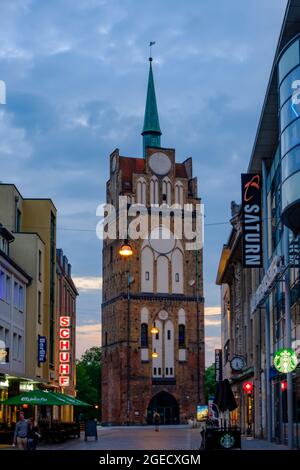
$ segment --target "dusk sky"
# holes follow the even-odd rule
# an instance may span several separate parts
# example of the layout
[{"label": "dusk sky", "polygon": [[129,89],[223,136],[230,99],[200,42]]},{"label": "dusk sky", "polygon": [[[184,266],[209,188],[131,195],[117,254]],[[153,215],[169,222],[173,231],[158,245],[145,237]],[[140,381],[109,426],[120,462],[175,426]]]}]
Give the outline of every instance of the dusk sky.
[{"label": "dusk sky", "polygon": [[220,345],[220,292],[215,281],[220,252],[230,233],[230,201],[240,201],[240,174],[247,168],[287,0],[151,0],[0,0],[0,79],[5,81],[7,89],[6,105],[0,105],[0,181],[15,184],[24,197],[50,197],[58,210],[58,244],[70,260],[75,281],[80,293],[77,310],[78,356],[87,348],[100,343],[101,313],[101,245],[96,236],[96,206],[105,201],[105,187],[109,169],[109,154],[118,146],[121,155],[142,156],[142,130],[148,71],[149,41],[156,41],[153,51],[153,67],[162,136],[162,146],[175,148],[178,162],[193,156],[194,174],[198,176],[199,193],[205,205],[205,239],[204,256],[207,365],[213,361],[212,350]]}]

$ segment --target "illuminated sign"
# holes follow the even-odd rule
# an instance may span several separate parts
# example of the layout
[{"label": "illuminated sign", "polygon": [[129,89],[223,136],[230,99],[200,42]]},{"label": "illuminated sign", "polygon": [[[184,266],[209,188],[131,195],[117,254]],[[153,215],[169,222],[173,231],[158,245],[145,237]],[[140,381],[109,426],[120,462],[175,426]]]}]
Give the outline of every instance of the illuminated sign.
[{"label": "illuminated sign", "polygon": [[297,356],[295,351],[292,349],[286,348],[282,348],[277,351],[274,357],[274,365],[277,370],[282,373],[289,373],[295,370],[297,366],[298,362]]},{"label": "illuminated sign", "polygon": [[261,220],[262,216],[261,199],[261,178],[260,174],[241,174],[242,192],[242,226],[243,248],[243,265],[245,268],[250,267],[256,267],[254,268],[262,267],[262,231]]},{"label": "illuminated sign", "polygon": [[197,421],[206,421],[208,418],[208,412],[209,414],[208,406],[206,405],[197,405],[197,411],[196,415],[197,417]]},{"label": "illuminated sign", "polygon": [[59,385],[62,387],[68,387],[70,383],[70,356],[71,340],[70,317],[66,316],[60,316],[59,341]]},{"label": "illuminated sign", "polygon": [[38,364],[46,362],[47,352],[47,340],[45,336],[42,336],[38,335]]},{"label": "illuminated sign", "polygon": [[248,381],[243,384],[243,388],[244,392],[246,392],[248,394],[252,393],[253,387],[253,383],[249,381]]}]

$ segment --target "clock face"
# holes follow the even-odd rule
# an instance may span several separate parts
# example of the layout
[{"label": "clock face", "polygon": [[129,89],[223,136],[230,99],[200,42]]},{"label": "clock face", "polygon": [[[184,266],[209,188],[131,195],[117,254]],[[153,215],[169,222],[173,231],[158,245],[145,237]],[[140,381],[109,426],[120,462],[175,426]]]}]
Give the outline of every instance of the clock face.
[{"label": "clock face", "polygon": [[165,227],[161,226],[155,228],[151,233],[149,237],[149,243],[153,250],[160,254],[167,254],[171,252],[174,248],[176,243],[174,236],[170,230]]},{"label": "clock face", "polygon": [[244,357],[239,357],[237,356],[233,358],[230,363],[232,369],[236,371],[242,371],[245,366],[245,362],[243,358]]},{"label": "clock face", "polygon": [[157,152],[153,154],[152,154],[149,159],[149,164],[150,168],[153,172],[154,173],[160,176],[163,176],[169,173],[171,169],[171,162],[168,156],[162,152]]},{"label": "clock face", "polygon": [[168,319],[168,313],[164,310],[163,310],[159,312],[158,316],[160,320],[164,321]]}]

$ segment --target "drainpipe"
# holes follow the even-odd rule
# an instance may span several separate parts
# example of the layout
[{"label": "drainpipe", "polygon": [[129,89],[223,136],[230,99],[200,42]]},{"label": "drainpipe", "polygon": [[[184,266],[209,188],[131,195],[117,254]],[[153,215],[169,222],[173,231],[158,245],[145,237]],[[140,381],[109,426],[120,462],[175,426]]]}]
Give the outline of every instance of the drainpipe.
[{"label": "drainpipe", "polygon": [[[270,443],[272,440],[272,397],[270,377],[271,358],[270,345],[270,314],[269,297],[266,301],[265,316],[265,346],[266,358],[265,377],[266,399],[266,413],[267,421],[266,419],[267,431],[267,439]],[[263,259],[264,273],[266,273],[268,269],[268,220],[267,213],[268,215],[267,198],[267,177],[266,164],[265,160],[262,160],[263,198]]]},{"label": "drainpipe", "polygon": [[[283,240],[284,248],[283,250],[284,254],[284,260],[286,269],[285,274],[284,280],[285,290],[285,348],[291,348],[291,326],[291,309],[290,286],[290,279],[289,256],[289,229],[284,225],[284,236]],[[287,399],[288,421],[288,448],[293,450],[293,387],[292,374],[291,372],[287,374]]]}]

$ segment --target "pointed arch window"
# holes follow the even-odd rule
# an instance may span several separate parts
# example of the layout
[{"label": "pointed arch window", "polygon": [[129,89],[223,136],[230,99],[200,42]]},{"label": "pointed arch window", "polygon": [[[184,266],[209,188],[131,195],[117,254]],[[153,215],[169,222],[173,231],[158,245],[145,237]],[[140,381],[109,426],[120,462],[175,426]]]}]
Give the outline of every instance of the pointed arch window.
[{"label": "pointed arch window", "polygon": [[146,205],[146,188],[147,190],[146,180],[143,178],[139,178],[137,181],[136,194],[137,192],[137,203],[141,204]]},{"label": "pointed arch window", "polygon": [[172,201],[171,194],[172,188],[170,179],[167,177],[166,176],[163,180],[162,185],[162,192],[163,196],[165,196],[167,205],[171,205],[172,204],[171,199]]},{"label": "pointed arch window", "polygon": [[150,185],[150,204],[157,204],[159,203],[158,190],[158,180],[156,176],[154,176],[151,178]]},{"label": "pointed arch window", "polygon": [[147,323],[142,323],[141,326],[141,348],[148,348],[148,327]]},{"label": "pointed arch window", "polygon": [[183,206],[183,186],[182,182],[178,181],[175,185],[175,203],[180,205]]},{"label": "pointed arch window", "polygon": [[179,349],[184,349],[185,347],[185,325],[183,324],[179,324],[178,329],[178,341]]}]

